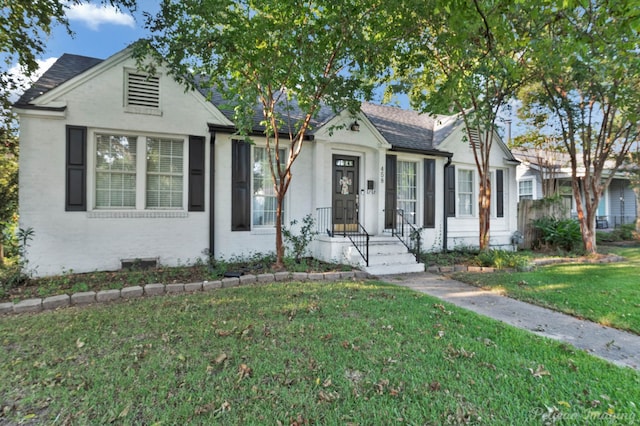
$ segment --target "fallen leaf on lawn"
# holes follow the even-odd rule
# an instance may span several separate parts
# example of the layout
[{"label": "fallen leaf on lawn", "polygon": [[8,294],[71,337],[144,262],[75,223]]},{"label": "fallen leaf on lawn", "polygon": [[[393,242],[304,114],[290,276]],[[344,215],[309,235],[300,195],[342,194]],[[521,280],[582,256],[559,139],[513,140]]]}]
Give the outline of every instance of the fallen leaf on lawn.
[{"label": "fallen leaf on lawn", "polygon": [[228,359],[228,357],[226,353],[222,353],[216,357],[215,362],[217,364],[219,364],[223,362]]},{"label": "fallen leaf on lawn", "polygon": [[76,341],[76,344],[77,348],[82,348],[85,344],[85,342],[81,341],[79,337]]},{"label": "fallen leaf on lawn", "polygon": [[226,337],[233,334],[235,332],[236,328],[235,326],[233,329],[229,330],[222,330],[220,329],[216,330],[216,333],[221,337]]},{"label": "fallen leaf on lawn", "polygon": [[322,384],[322,386],[326,388],[332,385],[332,382],[330,378],[326,379]]},{"label": "fallen leaf on lawn", "polygon": [[244,363],[239,366],[239,379],[241,380],[245,378],[250,376],[252,372],[252,369],[245,364]]},{"label": "fallen leaf on lawn", "polygon": [[120,413],[118,417],[121,418],[123,418],[127,416],[130,410],[131,406],[131,404],[124,409]]},{"label": "fallen leaf on lawn", "polygon": [[528,369],[534,377],[541,378],[539,377],[545,376],[549,376],[552,374],[548,371],[547,371],[543,365],[538,365],[538,367],[534,370],[530,368]]},{"label": "fallen leaf on lawn", "polygon": [[318,393],[318,400],[321,402],[332,402],[338,399],[339,399],[339,394],[336,392],[326,392],[322,390]]},{"label": "fallen leaf on lawn", "polygon": [[382,379],[375,385],[376,393],[381,394],[383,394],[385,389],[389,384],[389,380],[385,379]]}]

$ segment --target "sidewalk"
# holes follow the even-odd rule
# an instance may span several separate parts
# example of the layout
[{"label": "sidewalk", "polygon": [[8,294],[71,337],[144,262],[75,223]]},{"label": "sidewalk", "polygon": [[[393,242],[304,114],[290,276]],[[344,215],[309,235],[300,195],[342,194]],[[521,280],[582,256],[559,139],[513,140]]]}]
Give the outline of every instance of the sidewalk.
[{"label": "sidewalk", "polygon": [[565,342],[618,365],[640,370],[640,336],[590,322],[503,296],[438,275],[426,273],[407,274],[383,277],[383,281],[410,288],[419,292],[425,293],[477,313],[529,331],[539,335]]}]

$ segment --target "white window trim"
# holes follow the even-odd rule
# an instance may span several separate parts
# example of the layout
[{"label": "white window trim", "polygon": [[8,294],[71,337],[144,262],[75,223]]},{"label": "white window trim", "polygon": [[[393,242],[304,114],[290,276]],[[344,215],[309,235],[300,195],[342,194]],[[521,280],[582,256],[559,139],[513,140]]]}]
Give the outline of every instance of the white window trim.
[{"label": "white window trim", "polygon": [[[107,129],[92,129],[87,132],[87,142],[88,146],[87,153],[87,205],[88,217],[95,218],[114,217],[112,218],[149,217],[149,213],[156,213],[154,217],[176,217],[171,212],[187,212],[188,200],[188,183],[189,179],[188,172],[189,149],[188,136],[180,135],[160,134],[137,131],[130,131]],[[136,175],[136,200],[135,209],[129,208],[96,208],[96,163],[95,159],[97,146],[96,141],[97,134],[114,134],[131,136],[137,138]],[[183,181],[182,208],[146,208],[146,147],[147,137],[169,138],[183,141]],[[145,212],[141,216],[130,212]]]},{"label": "white window trim", "polygon": [[[477,185],[478,179],[476,175],[476,170],[469,168],[457,167],[456,174],[456,217],[463,218],[473,218],[477,216],[477,211],[478,183]],[[471,214],[462,214],[460,207],[460,172],[462,171],[471,172],[472,179],[471,204]]]},{"label": "white window trim", "polygon": [[[522,200],[521,199],[521,192],[520,187],[521,189],[520,183],[523,182],[531,182],[531,199],[535,200],[536,198],[536,183],[535,179],[531,178],[527,178],[529,179],[520,179],[518,182],[518,201]],[[528,195],[530,194],[526,194],[524,195]]]},{"label": "white window trim", "polygon": [[[253,223],[254,207],[254,185],[253,172],[251,178],[251,230],[253,234],[275,234],[275,224],[271,225],[257,225]],[[287,220],[289,209],[289,197],[285,196],[283,203],[284,214],[282,215],[283,226],[288,226]],[[251,163],[252,169],[255,162],[255,148],[262,148],[266,150],[266,145],[253,145],[251,148]],[[279,148],[285,151],[285,157],[287,154],[287,148]],[[272,173],[268,170],[270,178]],[[272,151],[275,147],[271,147]]]},{"label": "white window trim", "polygon": [[[421,205],[420,201],[422,197],[419,195],[423,193],[422,184],[422,174],[421,163],[413,158],[409,159],[403,158],[397,158],[397,163],[403,162],[406,163],[413,163],[415,167],[415,172],[416,184],[415,188],[416,192],[415,205],[415,214],[414,221],[413,225],[419,225],[421,222]],[[399,187],[397,179],[397,170],[394,179],[396,179],[396,189],[398,193],[396,196],[396,203],[398,203]]]}]

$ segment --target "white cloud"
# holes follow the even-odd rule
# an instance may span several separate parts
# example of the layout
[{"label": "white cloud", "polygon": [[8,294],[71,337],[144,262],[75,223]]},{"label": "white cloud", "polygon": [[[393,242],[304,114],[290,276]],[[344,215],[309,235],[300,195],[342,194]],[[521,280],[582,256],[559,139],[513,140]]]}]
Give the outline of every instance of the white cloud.
[{"label": "white cloud", "polygon": [[80,21],[91,29],[95,31],[99,30],[100,25],[105,24],[121,25],[135,28],[135,19],[130,15],[125,14],[119,11],[116,7],[108,5],[97,6],[92,4],[84,4],[74,4],[70,6],[67,12],[67,18],[71,21]]},{"label": "white cloud", "polygon": [[58,58],[54,57],[42,60],[37,60],[39,67],[37,71],[29,79],[25,76],[22,68],[17,65],[12,66],[8,71],[11,75],[15,76],[21,87],[16,91],[11,93],[9,98],[11,102],[15,102],[25,90],[29,88],[33,82],[34,82],[55,63]]}]

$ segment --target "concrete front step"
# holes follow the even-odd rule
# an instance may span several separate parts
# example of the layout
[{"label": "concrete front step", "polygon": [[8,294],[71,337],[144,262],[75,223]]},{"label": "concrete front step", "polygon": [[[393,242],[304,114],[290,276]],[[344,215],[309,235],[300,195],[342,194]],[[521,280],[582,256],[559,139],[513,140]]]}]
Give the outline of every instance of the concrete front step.
[{"label": "concrete front step", "polygon": [[378,276],[387,275],[408,273],[423,272],[425,271],[425,265],[421,263],[417,263],[415,262],[410,264],[378,265],[374,265],[362,268],[364,271],[373,276]]},{"label": "concrete front step", "polygon": [[405,253],[387,254],[382,255],[370,253],[369,258],[369,266],[380,265],[384,265],[407,264],[416,263],[416,259],[413,254],[409,253],[405,250]]},{"label": "concrete front step", "polygon": [[354,263],[359,263],[364,271],[372,275],[384,275],[415,272],[423,272],[425,268],[424,264],[416,263],[415,256],[408,252],[407,248],[395,237],[383,236],[376,236],[369,239],[369,266],[365,267],[363,259],[354,247],[347,247],[344,251],[345,258]]}]

